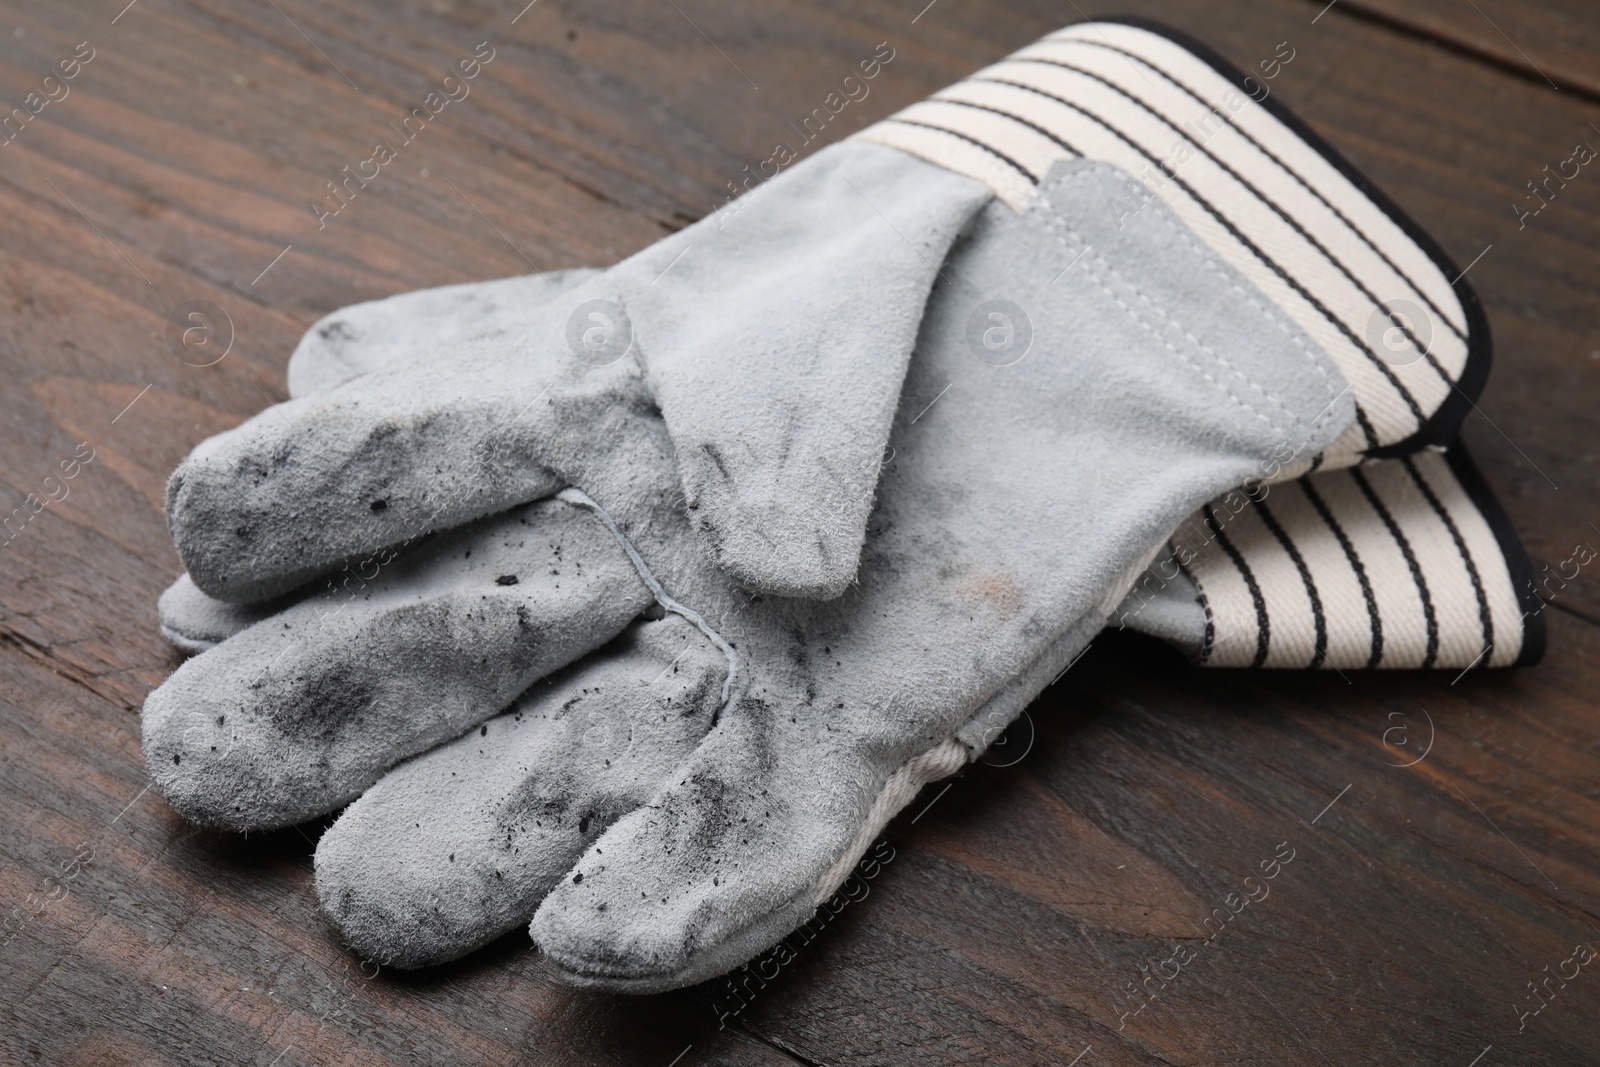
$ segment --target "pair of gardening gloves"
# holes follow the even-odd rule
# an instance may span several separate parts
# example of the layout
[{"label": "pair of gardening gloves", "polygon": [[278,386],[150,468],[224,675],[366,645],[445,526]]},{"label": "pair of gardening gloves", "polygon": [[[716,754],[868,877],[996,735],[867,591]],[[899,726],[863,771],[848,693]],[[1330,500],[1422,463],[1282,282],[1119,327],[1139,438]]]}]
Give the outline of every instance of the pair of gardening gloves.
[{"label": "pair of gardening gloves", "polygon": [[812,916],[919,788],[968,764],[1109,624],[1158,634],[1205,664],[1344,668],[1500,666],[1534,659],[1541,643],[1515,535],[1452,438],[1486,371],[1487,337],[1476,301],[1424,236],[1290,116],[1252,100],[1247,80],[1197,45],[1149,25],[1100,21],[1068,28],[759,185],[736,202],[617,265],[406,294],[334,312],[306,334],[289,363],[289,400],[198,446],[169,481],[168,521],[187,572],[160,600],[163,632],[194,656],[145,702],[144,751],[155,784],[187,819],[240,831],[289,825],[344,809],[316,846],[316,886],[324,911],[357,953],[404,968],[448,961],[526,925],[553,975],[573,985],[643,993],[693,984],[746,962]]}]

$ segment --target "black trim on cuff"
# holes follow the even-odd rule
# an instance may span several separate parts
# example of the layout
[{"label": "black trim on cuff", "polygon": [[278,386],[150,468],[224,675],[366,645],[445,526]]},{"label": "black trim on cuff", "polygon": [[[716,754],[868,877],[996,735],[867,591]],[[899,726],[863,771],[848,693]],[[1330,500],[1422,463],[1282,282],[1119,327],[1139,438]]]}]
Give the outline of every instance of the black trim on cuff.
[{"label": "black trim on cuff", "polygon": [[1547,604],[1537,593],[1534,567],[1506,512],[1462,443],[1458,441],[1445,450],[1447,464],[1489,526],[1497,541],[1522,610],[1522,645],[1514,667],[1532,666],[1540,662],[1546,650],[1547,634],[1543,611]]}]

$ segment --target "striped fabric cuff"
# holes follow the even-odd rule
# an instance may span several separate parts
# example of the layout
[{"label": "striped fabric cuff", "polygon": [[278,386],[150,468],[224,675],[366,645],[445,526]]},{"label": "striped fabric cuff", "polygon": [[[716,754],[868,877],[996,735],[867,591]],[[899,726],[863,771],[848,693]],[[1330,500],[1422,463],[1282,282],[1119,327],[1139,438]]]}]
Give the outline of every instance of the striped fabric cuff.
[{"label": "striped fabric cuff", "polygon": [[1260,488],[1252,497],[1240,489],[1206,505],[1174,534],[1165,553],[1151,564],[1112,620],[1184,644],[1200,663],[1213,666],[1288,668],[1450,668],[1530,665],[1542,657],[1545,630],[1531,565],[1507,518],[1463,448],[1458,446],[1311,475],[1296,482]]},{"label": "striped fabric cuff", "polygon": [[1491,344],[1479,300],[1438,247],[1392,203],[1272,97],[1256,102],[1263,87],[1199,44],[1155,24],[1120,19],[1072,25],[855,135],[861,139],[892,146],[986,183],[1006,204],[1020,210],[1053,162],[1084,156],[1116,165],[1129,176],[1127,194],[1104,207],[1121,218],[1157,197],[1224,259],[1247,277],[1326,351],[1352,387],[1359,415],[1350,432],[1324,454],[1297,462],[1277,473],[1274,481],[1451,441],[1487,376]]}]

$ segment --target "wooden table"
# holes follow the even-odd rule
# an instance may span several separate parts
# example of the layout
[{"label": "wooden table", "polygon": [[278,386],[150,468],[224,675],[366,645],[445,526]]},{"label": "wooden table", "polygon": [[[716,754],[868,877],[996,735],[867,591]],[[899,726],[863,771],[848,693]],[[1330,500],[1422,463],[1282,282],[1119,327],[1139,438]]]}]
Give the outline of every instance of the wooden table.
[{"label": "wooden table", "polygon": [[[1587,569],[1549,605],[1550,656],[1535,670],[1352,676],[1194,671],[1151,643],[1106,638],[1031,709],[1034,742],[920,800],[888,830],[895,858],[804,953],[734,1016],[719,985],[649,999],[577,995],[545,981],[520,932],[459,964],[418,975],[373,974],[339,948],[315,907],[309,856],[319,825],[243,839],[188,827],[146,786],[136,719],[143,696],[179,662],[155,628],[154,599],[179,570],[161,514],[164,475],[196,442],[283,397],[285,358],[306,325],[331,308],[397,291],[560,266],[610,262],[707,213],[734,179],[884,40],[896,57],[826,139],[864,125],[1080,15],[1078,4],[768,0],[764,3],[272,0],[6,0],[0,26],[0,100],[18,106],[58,61],[93,55],[0,152],[0,478],[8,511],[85,446],[95,457],[0,552],[0,938],[0,1063],[19,1064],[677,1063],[1436,1064],[1458,1067],[1600,1063],[1600,972],[1583,970],[1524,1021],[1531,988],[1600,937],[1600,581]],[[1582,0],[1190,0],[1127,0],[1121,10],[1168,20],[1248,67],[1287,40],[1296,53],[1273,90],[1377,181],[1470,269],[1499,341],[1496,373],[1464,432],[1536,559],[1554,566],[1599,539],[1600,173],[1588,169],[1520,226],[1526,183],[1600,134],[1600,11]],[[482,40],[496,51],[471,90],[321,228],[310,203]],[[1141,1012],[1130,994],[1258,864],[1280,849],[1294,853],[1272,886]],[[169,339],[173,311],[193,300],[219,305],[231,323],[231,350],[211,367],[186,366]]]}]

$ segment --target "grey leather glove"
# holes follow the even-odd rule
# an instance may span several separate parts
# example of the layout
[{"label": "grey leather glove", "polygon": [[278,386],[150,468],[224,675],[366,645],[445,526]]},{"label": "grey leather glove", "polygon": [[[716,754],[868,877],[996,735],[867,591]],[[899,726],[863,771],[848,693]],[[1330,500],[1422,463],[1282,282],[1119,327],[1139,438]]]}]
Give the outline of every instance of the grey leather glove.
[{"label": "grey leather glove", "polygon": [[[1000,294],[1027,313],[1038,335],[1063,340],[1048,352],[985,347],[982,301],[943,299],[929,309],[902,401],[858,588],[832,603],[748,597],[701,554],[675,495],[671,443],[630,367],[580,368],[553,409],[605,427],[612,450],[561,456],[575,492],[510,513],[482,531],[427,545],[401,583],[380,587],[330,623],[302,604],[255,626],[183,666],[146,704],[145,747],[153,776],[182,812],[212,821],[292,821],[366,791],[325,836],[318,853],[319,892],[328,911],[359,950],[399,961],[430,962],[411,950],[417,930],[449,931],[457,946],[502,884],[518,883],[523,907],[541,896],[532,936],[570,982],[642,991],[692,983],[744,960],[805,919],[831,893],[883,825],[926,781],[959,768],[1095,635],[1170,530],[1202,502],[1250,478],[1275,456],[1314,454],[1341,437],[1355,417],[1348,388],[1329,360],[1157,204],[1121,225],[1101,208],[1127,178],[1101,163],[1061,161],[1022,214],[993,203],[942,269],[973,295]],[[464,730],[545,674],[622,629],[651,599],[695,628],[698,671],[720,651],[724,667],[685,690],[686,709],[716,721],[639,808],[600,807],[574,822],[549,805],[518,746],[486,743],[516,720],[503,717],[373,783],[386,767]],[[467,768],[459,760],[483,759],[467,773],[507,786],[488,806],[439,804]],[[568,874],[554,874],[552,835],[581,843],[619,813]],[[638,701],[638,689],[611,684],[594,701]],[[578,663],[572,684],[592,691]]]},{"label": "grey leather glove", "polygon": [[[1279,367],[1267,366],[1255,384],[1299,430],[1261,452],[1262,438],[1226,424],[1214,414],[1188,410],[1195,395],[1162,395],[1161,381],[1147,381],[1154,351],[1135,355],[1129,367],[1105,366],[1081,376],[1086,392],[1061,389],[1062,378],[1037,378],[1035,389],[1054,390],[1055,406],[1042,405],[1040,394],[1021,401],[971,388],[972,396],[995,406],[970,421],[995,421],[990,441],[962,419],[944,425],[941,404],[958,398],[972,368],[957,369],[949,351],[970,333],[972,306],[964,321],[953,300],[926,324],[923,345],[932,369],[911,379],[924,395],[908,394],[901,413],[901,434],[922,434],[942,425],[969,448],[975,441],[1022,459],[1020,430],[1003,415],[1032,416],[1035,430],[1067,421],[1058,441],[1103,470],[1116,469],[1115,460],[1161,458],[1147,478],[1142,464],[1128,464],[1146,484],[1118,502],[1108,526],[1066,522],[1060,529],[1084,534],[1085,544],[1042,554],[1033,563],[1060,562],[1067,576],[1037,574],[1012,544],[991,555],[997,566],[1013,565],[1022,587],[986,584],[964,587],[945,571],[981,570],[981,540],[996,534],[984,502],[1019,520],[1022,539],[1037,534],[1031,520],[1057,513],[1088,472],[1079,468],[1057,482],[1045,477],[1039,499],[1025,499],[1013,479],[949,447],[929,450],[954,470],[966,462],[969,474],[988,474],[965,487],[962,479],[897,455],[883,489],[882,517],[895,525],[871,539],[910,572],[864,579],[858,605],[795,605],[769,600],[739,611],[743,601],[727,592],[726,579],[683,551],[682,515],[662,505],[659,491],[641,491],[651,462],[648,448],[632,453],[634,462],[609,469],[601,462],[567,467],[573,472],[589,473],[620,502],[601,502],[633,549],[653,583],[639,579],[644,591],[627,589],[626,570],[608,564],[605,541],[552,502],[420,549],[414,561],[422,575],[395,582],[414,591],[382,597],[357,593],[362,606],[380,598],[367,621],[386,620],[333,636],[356,652],[341,663],[360,674],[360,653],[380,657],[371,674],[450,671],[451,656],[477,663],[493,676],[500,661],[534,670],[536,656],[517,657],[515,642],[493,649],[466,608],[473,592],[507,628],[519,604],[564,621],[622,616],[631,603],[659,600],[703,606],[694,620],[682,615],[631,626],[604,654],[579,662],[545,693],[534,689],[513,712],[388,774],[340,819],[318,852],[318,884],[327,908],[363,952],[413,965],[456,955],[524,918],[612,817],[632,811],[587,853],[588,886],[609,886],[593,915],[569,897],[583,881],[566,881],[540,910],[534,933],[571,981],[630,989],[653,989],[695,980],[755,952],[802,918],[834,875],[841,879],[874,831],[929,777],[948,772],[978,749],[1054,672],[1038,670],[1041,661],[1064,662],[1103,618],[1119,580],[1108,576],[1107,561],[1123,561],[1129,546],[1098,544],[1128,521],[1134,542],[1153,529],[1133,521],[1175,505],[1172,498],[1206,499],[1199,485],[1232,464],[1227,480],[1211,483],[1211,492],[1255,476],[1287,455],[1306,467],[1331,439],[1314,431],[1339,422],[1342,391],[1314,415],[1306,407],[1306,381],[1277,393]],[[271,752],[281,761],[309,760],[322,806],[340,790],[327,787],[342,778],[347,795],[358,791],[397,756],[383,729],[414,730],[414,721],[367,717],[403,697],[404,683],[347,702],[342,674],[325,688],[316,687],[331,677],[309,658],[296,661],[307,671],[287,687],[288,672],[227,693],[246,719],[212,734],[205,680],[226,681],[227,667],[211,667],[190,677],[189,691],[147,710],[152,770],[169,794],[219,821],[243,825],[258,817],[283,817],[282,797],[305,783],[272,767],[253,777],[239,769],[261,770]],[[1056,371],[1083,370],[1077,360],[1121,360],[1126,345],[1105,319],[1152,309],[1182,324],[1197,300],[1196,288],[1146,265],[1149,258],[1178,271],[1202,269],[1230,281],[1249,309],[1239,322],[1286,324],[1190,237],[1174,257],[1159,239],[1139,249],[1123,245],[1123,230],[1148,225],[1146,214],[1171,226],[1157,202],[1131,216],[1111,212],[1101,219],[1078,218],[1072,209],[1115,188],[1093,185],[1094,170],[1079,176],[1090,183],[1065,195],[1072,208],[1034,216],[1035,229],[1055,234],[1056,248],[1086,259],[1057,258],[1045,273],[1037,253],[1029,258],[1033,283],[1014,283],[1015,259],[1002,264],[983,258],[984,235],[1007,229],[1004,211],[988,210],[973,243],[946,267],[980,289],[988,285],[1029,307],[1041,306],[1042,335],[1073,340],[1072,353]],[[706,828],[722,805],[694,803],[690,793],[716,784],[718,796],[749,818],[761,793],[741,790],[746,785],[775,786],[784,829],[796,831],[806,845],[791,856],[778,844],[783,836],[767,821],[747,855],[730,845],[737,827]],[[1262,338],[1247,326],[1234,335],[1200,309],[1204,338],[1227,339],[1220,347],[1202,345],[1197,365],[1215,372],[1205,382],[1216,390],[1243,364],[1285,362],[1285,352],[1262,356]],[[931,593],[977,613],[998,613],[1000,636],[990,652],[1011,666],[997,673],[985,655],[969,654],[988,634],[969,617],[952,622],[952,638],[929,636],[945,623],[918,607],[918,593]],[[1122,276],[1098,274],[1113,302],[1103,307],[1058,307],[1038,278],[1076,277],[1061,267],[1097,270],[1123,263]],[[547,570],[566,569],[566,582],[594,590],[594,599],[582,609],[583,590],[558,597],[554,579],[500,600],[527,580],[519,573],[496,573],[506,561],[526,565],[526,523],[538,523]],[[602,876],[594,866],[613,847],[641,861],[635,874],[673,898],[657,907],[646,895],[636,905],[615,874]],[[241,644],[230,666],[248,670],[266,655],[296,657],[293,641],[275,643],[255,628],[217,651]],[[837,660],[839,677],[820,677],[817,662],[792,662],[795,648],[814,650],[831,632],[852,635],[847,656]],[[602,396],[626,407],[638,396],[622,379],[595,380],[579,406],[592,418],[604,418]],[[610,736],[625,727],[644,740],[603,758],[572,739]],[[1328,363],[1290,327],[1281,337],[1302,347],[1299,370],[1328,374]],[[462,628],[460,634],[445,638],[446,625],[400,640],[392,655],[381,651],[430,614]],[[895,697],[904,681],[934,694],[928,709],[906,710]],[[747,673],[725,669],[730,645],[755,649]],[[802,892],[803,876],[844,836],[833,862]],[[834,720],[812,690],[818,685],[852,710]],[[868,617],[886,617],[883,652],[870,648]],[[476,696],[480,706],[515,687],[515,680],[484,685]],[[796,765],[814,756],[822,767],[821,780],[807,783]],[[326,624],[315,610],[290,625],[317,625],[313,638],[326,641]],[[1191,334],[1159,343],[1172,356],[1198,340]],[[745,752],[750,766],[721,766],[716,753]],[[672,707],[678,708],[677,727],[646,736],[646,724],[669,721]],[[979,317],[978,344],[965,358],[989,351],[981,342],[994,318]],[[295,731],[310,737],[289,752],[273,746]],[[727,889],[710,871],[724,860],[733,864]],[[796,709],[789,727],[760,711]],[[744,688],[745,700],[725,705],[721,686],[731,680],[730,696]],[[468,775],[484,787],[462,796],[458,780]],[[1005,627],[1025,610],[1035,629]],[[917,490],[939,515],[917,514]],[[434,701],[411,703],[415,719],[434,709]],[[544,663],[571,659],[567,648],[545,654]],[[1054,612],[1037,598],[1065,592]],[[447,718],[434,737],[459,728],[460,718]],[[918,750],[920,742],[941,736],[961,738]],[[1054,476],[1055,467],[1028,459],[1021,462]],[[1085,589],[1105,593],[1085,610]],[[914,552],[918,535],[931,538],[927,552]],[[945,341],[929,343],[928,331],[947,331]],[[1106,485],[1084,500],[1106,502]],[[1182,517],[1181,509],[1165,518],[1163,532]],[[819,741],[810,756],[796,738]],[[231,752],[245,750],[241,758],[213,757],[210,752]],[[1226,371],[1204,362],[1220,352]],[[1099,173],[1098,179],[1127,182],[1129,176]],[[1112,415],[1112,430],[1100,426],[1102,409]],[[473,861],[460,866],[452,842]],[[583,549],[569,556],[555,550],[556,544]],[[1095,241],[1109,218],[1118,228]],[[169,772],[160,754],[180,759]],[[944,373],[947,392],[930,389]],[[934,644],[919,663],[917,645]],[[1068,180],[1045,190],[1059,197]],[[686,641],[673,658],[663,654],[680,641]],[[1087,433],[1091,428],[1101,444],[1097,454]],[[919,399],[934,402],[925,412],[914,408]],[[1127,422],[1114,417],[1130,410],[1139,415]],[[576,569],[563,568],[562,559],[577,557]],[[1160,533],[1145,552],[1160,552]],[[1176,470],[1158,470],[1168,459],[1176,460]],[[744,713],[738,726],[729,721],[733,711]],[[780,902],[782,885],[795,891]],[[750,685],[763,691],[750,702]],[[497,543],[507,553],[488,555]],[[1201,456],[1186,454],[1198,442]],[[517,586],[498,580],[517,576]],[[654,799],[638,810],[641,797]]]},{"label": "grey leather glove", "polygon": [[[1452,669],[1536,662],[1543,646],[1543,625],[1526,557],[1489,490],[1458,445],[1447,456],[1437,451],[1311,475],[1290,483],[1230,491],[1205,505],[1178,528],[1107,623],[1164,638],[1207,666],[1446,667]],[[635,623],[610,646],[520,697],[510,711],[460,740],[390,772],[330,834],[326,854],[363,849],[398,826],[427,827],[427,848],[384,849],[360,863],[367,879],[394,887],[387,910],[375,915],[325,891],[332,912],[364,919],[353,935],[364,953],[409,967],[453,958],[527,922],[547,890],[611,821],[644,803],[704,736],[721,701],[725,661],[682,617]],[[407,344],[425,345],[468,329],[488,330],[570,280],[518,278],[411,294],[350,308],[327,320],[340,328],[312,331],[291,364],[291,389],[330,387],[401,356]],[[169,637],[193,652],[210,647],[287,606],[231,604],[209,598],[183,578],[162,598],[162,624]],[[493,828],[532,810],[535,826],[514,845],[521,859],[509,876],[491,878],[468,860]],[[313,595],[322,618],[339,615],[369,585],[359,568],[347,568]],[[501,569],[491,545],[460,583],[485,583]],[[259,813],[221,813],[221,822],[248,827]],[[348,748],[348,742],[329,738],[308,759]],[[1519,612],[1519,595],[1534,602]]]}]

